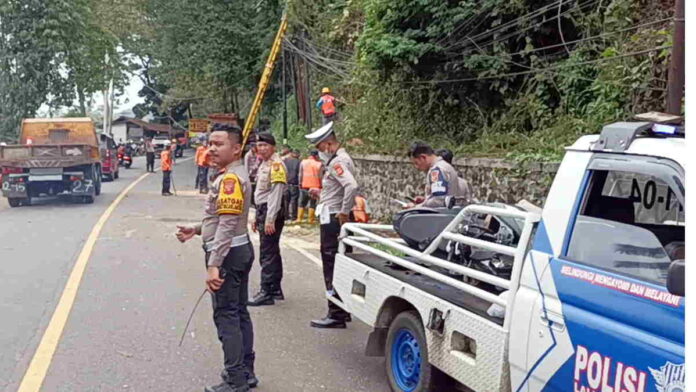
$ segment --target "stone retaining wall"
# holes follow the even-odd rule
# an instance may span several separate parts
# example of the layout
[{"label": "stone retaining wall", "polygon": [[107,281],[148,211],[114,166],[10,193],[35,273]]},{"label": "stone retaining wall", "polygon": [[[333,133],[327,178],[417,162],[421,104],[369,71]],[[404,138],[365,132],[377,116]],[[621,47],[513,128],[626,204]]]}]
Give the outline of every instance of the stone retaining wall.
[{"label": "stone retaining wall", "polygon": [[[559,164],[555,163],[526,163],[521,165],[500,159],[468,158],[466,159],[455,159],[454,166],[462,177],[467,180],[472,190],[474,197],[480,201],[514,203],[525,199],[541,207]],[[400,208],[390,200],[394,198],[405,201],[407,196],[422,195],[425,182],[425,175],[417,171],[407,158],[373,155],[353,156],[358,172],[358,181],[364,191],[375,218],[389,223],[394,213]]]}]

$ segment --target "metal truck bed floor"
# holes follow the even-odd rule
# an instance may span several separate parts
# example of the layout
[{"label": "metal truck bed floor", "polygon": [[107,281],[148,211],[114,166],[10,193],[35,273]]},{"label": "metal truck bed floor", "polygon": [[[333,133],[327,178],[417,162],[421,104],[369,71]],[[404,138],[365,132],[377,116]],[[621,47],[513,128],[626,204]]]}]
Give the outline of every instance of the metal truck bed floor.
[{"label": "metal truck bed floor", "polygon": [[[347,253],[346,256],[379,271],[411,285],[430,294],[474,313],[484,318],[502,326],[503,324],[503,319],[489,316],[487,311],[491,303],[466,293],[454,287],[444,284],[426,276],[396,266],[378,256],[367,253]],[[416,260],[409,257],[403,257],[407,260],[417,262]]]}]

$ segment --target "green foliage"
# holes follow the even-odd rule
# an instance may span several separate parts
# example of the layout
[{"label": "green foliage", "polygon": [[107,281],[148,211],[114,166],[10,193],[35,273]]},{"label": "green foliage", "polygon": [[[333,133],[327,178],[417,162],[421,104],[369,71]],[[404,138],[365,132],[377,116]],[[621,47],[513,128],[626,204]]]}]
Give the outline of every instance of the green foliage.
[{"label": "green foliage", "polygon": [[[93,93],[106,87],[107,80],[113,76],[117,88],[125,82],[124,70],[120,55],[116,49],[118,42],[95,22],[94,8],[96,0],[7,0],[0,3],[0,138],[13,141],[22,118],[34,116],[37,110],[44,104],[51,108],[70,105],[77,96],[82,104],[81,112],[84,116],[86,102]],[[111,59],[107,64],[104,56],[108,53]]]},{"label": "green foliage", "polygon": [[231,111],[237,112],[243,109],[240,99],[248,97],[256,84],[279,22],[281,7],[277,1],[232,1],[219,0],[200,2],[185,0],[146,0],[146,12],[152,25],[148,34],[142,38],[155,41],[157,45],[140,44],[134,49],[139,56],[152,58],[148,70],[149,82],[160,86],[159,92],[166,95],[151,100],[163,111],[184,103],[192,103],[197,116],[212,112]]},{"label": "green foliage", "polygon": [[[341,129],[347,139],[358,137],[366,144],[360,151],[400,154],[413,139],[423,139],[438,147],[448,147],[460,154],[505,157],[517,160],[558,160],[566,147],[583,134],[597,133],[606,122],[623,120],[635,113],[663,108],[670,42],[672,5],[649,1],[617,0],[599,2],[568,2],[558,9],[558,2],[546,1],[499,0],[446,2],[435,0],[363,0],[343,4],[343,10],[332,8],[325,19],[335,25],[311,24],[320,14],[307,13],[294,16],[316,44],[336,50],[354,49],[356,63],[350,79],[337,81],[322,75],[316,77],[313,90],[328,82],[347,103],[341,110]],[[351,41],[335,33],[337,26],[363,26],[349,35]]]}]

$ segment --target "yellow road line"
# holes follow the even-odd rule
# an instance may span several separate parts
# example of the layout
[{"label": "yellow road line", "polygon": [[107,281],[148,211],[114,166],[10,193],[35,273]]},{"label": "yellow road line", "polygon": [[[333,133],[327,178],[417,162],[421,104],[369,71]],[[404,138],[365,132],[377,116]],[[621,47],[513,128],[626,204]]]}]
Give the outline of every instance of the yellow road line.
[{"label": "yellow road line", "polygon": [[103,213],[93,228],[76,261],[54,312],[20,385],[18,392],[39,392],[42,385],[65,326],[76,297],[81,280],[93,249],[103,227],[117,206],[126,195],[130,191],[140,182],[150,174],[146,173],[138,178],[122,191]]}]

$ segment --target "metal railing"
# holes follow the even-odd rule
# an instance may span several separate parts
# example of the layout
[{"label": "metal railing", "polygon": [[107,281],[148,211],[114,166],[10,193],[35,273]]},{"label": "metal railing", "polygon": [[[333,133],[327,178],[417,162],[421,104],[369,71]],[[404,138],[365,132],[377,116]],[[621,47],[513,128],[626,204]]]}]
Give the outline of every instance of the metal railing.
[{"label": "metal railing", "polygon": [[[380,236],[372,231],[394,231],[393,226],[359,223],[348,223],[342,226],[339,252],[345,255],[345,247],[350,246],[380,257],[400,266],[461,290],[466,293],[506,308],[504,329],[507,329],[511,308],[510,304],[516,293],[519,283],[523,263],[535,224],[540,220],[540,214],[510,209],[477,205],[469,205],[461,210],[458,214],[424,251],[418,251],[405,245],[403,239]],[[431,255],[444,241],[455,242],[511,256],[514,258],[510,281]],[[455,231],[467,215],[475,213],[516,218],[524,221],[523,228],[517,246],[511,247],[466,236]],[[411,257],[422,263],[442,268],[507,290],[508,294],[506,299],[468,283],[458,280],[408,259],[394,255],[370,245],[369,243],[377,243]]]}]

